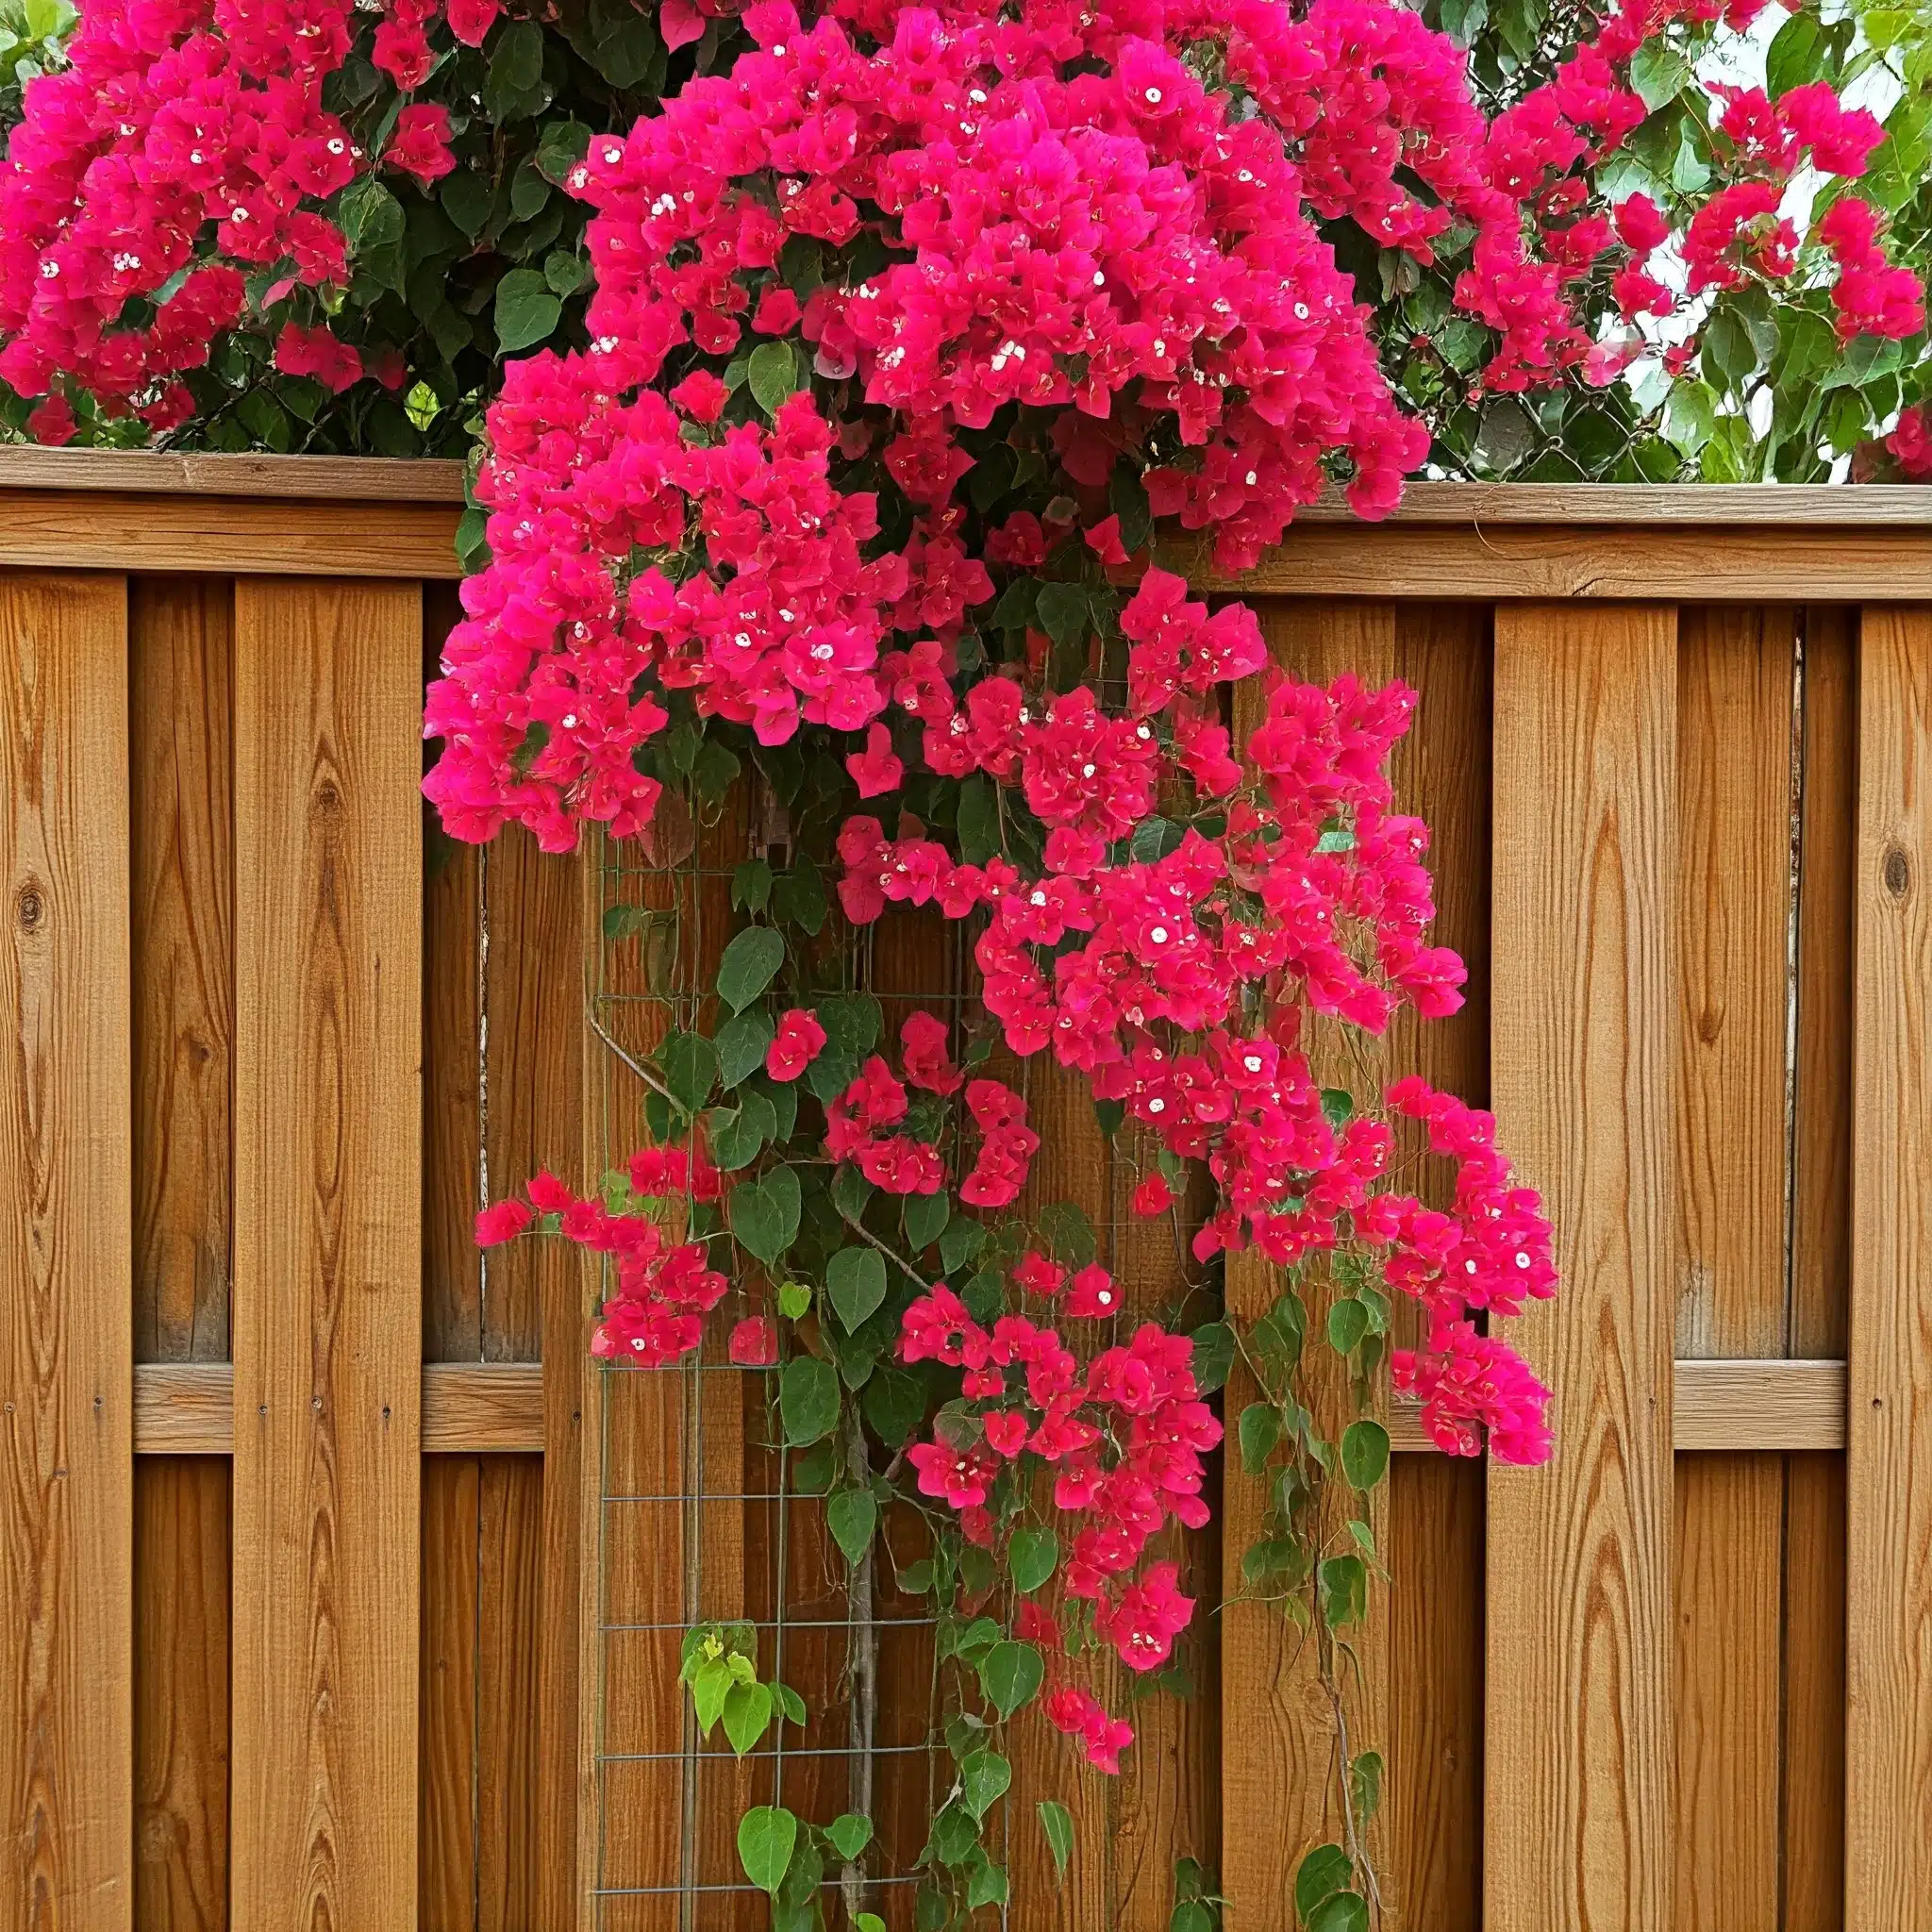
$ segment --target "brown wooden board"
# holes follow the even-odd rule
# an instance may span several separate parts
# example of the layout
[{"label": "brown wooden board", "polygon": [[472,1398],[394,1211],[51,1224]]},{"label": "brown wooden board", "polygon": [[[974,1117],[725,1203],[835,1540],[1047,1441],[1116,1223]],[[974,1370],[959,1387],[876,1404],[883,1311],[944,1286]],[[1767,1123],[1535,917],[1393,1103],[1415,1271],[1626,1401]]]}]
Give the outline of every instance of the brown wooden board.
[{"label": "brown wooden board", "polygon": [[108,1932],[133,1924],[131,1208],[129,900],[126,595],[118,576],[0,576],[0,1036],[7,1060],[0,1085],[0,1624],[8,1643],[0,1682],[0,1924],[39,1932]]},{"label": "brown wooden board", "polygon": [[[1676,1346],[1679,1357],[1775,1357],[1786,1349],[1788,1178],[1787,1046],[1791,894],[1793,705],[1799,613],[1788,607],[1681,611],[1678,652],[1676,1149]],[[1782,1606],[1784,1464],[1774,1454],[1681,1457],[1675,1471],[1675,1924],[1689,1932],[1726,1932],[1777,1922],[1781,1840],[1778,1735],[1783,1699]]]},{"label": "brown wooden board", "polygon": [[1527,604],[1496,611],[1494,929],[1511,936],[1492,956],[1492,1082],[1499,1134],[1529,1183],[1542,1189],[1556,1227],[1561,1293],[1510,1324],[1510,1334],[1555,1392],[1556,1457],[1539,1470],[1490,1469],[1484,1923],[1493,1932],[1660,1926],[1670,1915],[1672,1856],[1670,1711],[1672,1114],[1676,663],[1674,612],[1656,606],[1565,607]]},{"label": "brown wooden board", "polygon": [[1855,886],[1856,946],[1848,1513],[1849,1538],[1846,1916],[1848,1925],[1911,1924],[1924,1917],[1932,1886],[1932,1495],[1927,1494],[1924,1420],[1932,1402],[1932,612],[1878,605],[1862,612],[1859,647],[1858,833]]},{"label": "brown wooden board", "polygon": [[[231,712],[233,587],[225,577],[137,577],[129,582],[131,924],[133,1008],[134,1344],[137,1363],[226,1362],[230,1315],[233,1055]],[[142,1460],[136,1470],[136,1921],[143,1926],[209,1928],[226,1924],[228,1868],[229,1470],[209,1463]],[[142,1447],[138,1388],[136,1449]]]},{"label": "brown wooden board", "polygon": [[[555,1238],[491,1251],[485,1258],[479,1347],[486,1361],[554,1358],[560,1372],[544,1403],[544,1470],[486,1474],[486,1501],[493,1498],[499,1514],[485,1543],[486,1575],[498,1561],[541,1561],[541,1621],[519,1623],[511,1609],[536,1619],[541,1596],[515,1574],[504,1574],[495,1614],[484,1622],[483,1677],[535,1699],[526,1734],[501,1728],[485,1734],[478,1757],[481,1795],[527,1826],[526,1874],[536,1888],[518,1909],[559,1924],[574,1883],[576,1807],[570,1770],[575,1759],[577,1530],[582,1368],[588,1350],[587,1267],[581,1252]],[[586,1188],[596,1179],[581,1107],[583,861],[541,852],[522,828],[509,828],[488,848],[482,897],[488,940],[482,986],[488,1028],[483,1072],[489,1106],[483,1146],[485,1169],[497,1194],[517,1190],[544,1169]],[[522,1873],[514,1860],[505,1868],[506,1881]]]},{"label": "brown wooden board", "polygon": [[[1482,1845],[1484,1502],[1481,1465],[1467,1462],[1424,1474],[1404,1460],[1391,1473],[1385,1559],[1391,1571],[1384,1836],[1387,1896],[1405,1932],[1451,1932],[1479,1924]],[[1425,822],[1438,912],[1432,938],[1457,950],[1468,970],[1463,1008],[1446,1019],[1423,1024],[1405,1010],[1392,1026],[1387,1059],[1391,1077],[1413,1071],[1478,1107],[1490,1099],[1490,1032],[1492,647],[1491,613],[1478,606],[1422,604],[1397,606],[1395,673],[1419,692],[1416,721],[1393,758],[1396,808]],[[1448,1162],[1425,1162],[1419,1180],[1423,1197],[1444,1206],[1454,1189]],[[1407,1308],[1396,1311],[1404,1341],[1411,1332]]]},{"label": "brown wooden board", "polygon": [[137,1464],[135,1502],[135,1924],[145,1932],[219,1932],[229,1925],[230,1470],[225,1459],[162,1457]]},{"label": "brown wooden board", "polygon": [[234,1365],[236,1370],[233,1913],[237,1924],[409,1924],[417,1897],[417,1703],[420,1549],[420,1039],[421,858],[417,799],[422,603],[417,586],[241,578],[236,585],[235,884],[237,1015]]}]

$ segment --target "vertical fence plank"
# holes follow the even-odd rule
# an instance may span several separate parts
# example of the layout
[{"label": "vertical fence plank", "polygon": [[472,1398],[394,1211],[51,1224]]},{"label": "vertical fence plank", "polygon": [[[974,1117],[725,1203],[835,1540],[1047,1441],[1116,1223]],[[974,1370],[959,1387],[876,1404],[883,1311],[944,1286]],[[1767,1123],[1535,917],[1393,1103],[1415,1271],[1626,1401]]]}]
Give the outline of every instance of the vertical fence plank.
[{"label": "vertical fence plank", "polygon": [[479,1721],[476,1653],[479,1614],[479,1489],[483,1458],[468,1455],[425,1457],[421,1500],[422,1594],[420,1623],[417,1909],[420,1932],[473,1932],[477,1913],[476,1743]]},{"label": "vertical fence plank", "polygon": [[[1786,1326],[1788,955],[1790,914],[1790,819],[1795,612],[1778,608],[1686,610],[1680,618],[1678,692],[1676,1352],[1680,1357],[1763,1357],[1784,1354]],[[1689,1932],[1741,1932],[1777,1923],[1780,1882],[1779,1727],[1782,1700],[1783,1462],[1775,1454],[1682,1456],[1675,1468],[1675,1924]]]},{"label": "vertical fence plank", "polygon": [[[485,1360],[551,1359],[563,1374],[545,1380],[545,1458],[539,1466],[485,1471],[485,1494],[495,1530],[484,1540],[486,1565],[541,1552],[535,1574],[507,1573],[500,1610],[519,1608],[526,1618],[486,1617],[480,1666],[487,1705],[528,1703],[525,1720],[487,1734],[478,1757],[479,1815],[484,1821],[479,1900],[498,1900],[508,1923],[537,1915],[545,1924],[561,1924],[573,1874],[575,1700],[576,1523],[582,1403],[571,1374],[589,1347],[583,1256],[560,1240],[494,1249],[486,1258],[480,1341]],[[488,1116],[484,1158],[496,1193],[519,1189],[541,1169],[588,1187],[595,1175],[579,1097],[583,1025],[580,1001],[582,862],[542,853],[525,830],[513,826],[490,847],[484,898],[489,941],[485,972]]]},{"label": "vertical fence plank", "polygon": [[1559,1299],[1532,1308],[1510,1331],[1555,1391],[1556,1461],[1533,1472],[1491,1467],[1484,1922],[1494,1932],[1651,1932],[1669,1917],[1671,1880],[1671,1119],[1675,653],[1674,613],[1651,606],[1550,607],[1524,603],[1496,611],[1494,927],[1511,938],[1492,958],[1492,1083],[1501,1140],[1549,1201],[1563,1282]]},{"label": "vertical fence plank", "polygon": [[236,1101],[234,1924],[414,1926],[417,1896],[417,1710],[420,1491],[421,818],[417,794],[422,604],[415,585],[243,579],[236,585]]},{"label": "vertical fence plank", "polygon": [[136,1178],[135,1349],[142,1360],[225,1360],[228,1353],[232,1015],[230,708],[232,583],[225,578],[162,577],[134,580],[129,589],[133,1024]]},{"label": "vertical fence plank", "polygon": [[[1336,1724],[1317,1671],[1314,1646],[1270,1604],[1233,1604],[1222,1618],[1223,1890],[1241,1924],[1293,1924],[1293,1879],[1299,1861],[1310,1846],[1341,1837]],[[1275,659],[1294,677],[1324,684],[1348,672],[1369,684],[1386,683],[1397,672],[1395,607],[1364,603],[1280,603],[1263,609],[1263,625]],[[1386,1591],[1378,1590],[1369,1625],[1356,1640],[1363,1668],[1344,1680],[1353,1748],[1388,1748],[1388,1624]],[[1237,1450],[1226,1451],[1223,1524],[1225,1591],[1238,1590],[1241,1555],[1258,1538],[1266,1488],[1242,1471]],[[1279,1291],[1276,1271],[1250,1252],[1229,1257],[1225,1283],[1229,1312],[1250,1321],[1265,1313]],[[1322,1432],[1333,1440],[1345,1418],[1346,1387],[1325,1349],[1311,1355],[1309,1405]],[[1338,1024],[1311,1027],[1309,1056],[1319,1075],[1327,1056],[1335,1081],[1352,1085]],[[1236,691],[1235,739],[1244,748],[1265,708],[1253,681]],[[1232,1420],[1258,1391],[1239,1361],[1226,1385],[1225,1414]],[[1377,1498],[1373,1523],[1379,1541],[1386,1523],[1386,1488]],[[1313,1307],[1310,1327],[1319,1333],[1324,1312]],[[1379,1857],[1379,1829],[1370,1842]]]},{"label": "vertical fence plank", "polygon": [[1859,658],[1859,754],[1848,1494],[1849,1541],[1846,1922],[1860,1927],[1921,1924],[1932,1891],[1932,1489],[1926,1482],[1925,1418],[1932,1409],[1932,611],[1876,606],[1862,612]]},{"label": "vertical fence plank", "polygon": [[481,1458],[478,1657],[476,1924],[479,1932],[517,1932],[536,1921],[545,1742],[541,1727],[539,1696],[542,1657],[542,1460],[535,1456],[497,1455]]},{"label": "vertical fence plank", "polygon": [[[1789,1353],[1799,1357],[1843,1358],[1847,1353],[1849,1311],[1854,931],[1857,797],[1857,656],[1852,611],[1815,608],[1805,614],[1802,813],[1798,915],[1796,1048]],[[1835,1932],[1844,1909],[1844,1799],[1846,1547],[1844,1456],[1837,1451],[1787,1457],[1783,1745],[1783,1924],[1796,1932]]]},{"label": "vertical fence plank", "polygon": [[[1484,1475],[1479,1462],[1430,1456],[1402,1456],[1391,1466],[1385,1558],[1391,1571],[1384,1890],[1404,1932],[1478,1932],[1481,1913]],[[1488,609],[1464,604],[1397,607],[1395,670],[1421,696],[1416,720],[1392,762],[1397,808],[1425,821],[1438,915],[1432,937],[1461,954],[1469,972],[1461,1011],[1425,1024],[1405,1010],[1391,1027],[1387,1061],[1391,1077],[1412,1071],[1477,1106],[1488,1106],[1490,1086],[1491,626]],[[1424,1162],[1420,1191],[1440,1207],[1454,1191],[1448,1162]]]},{"label": "vertical fence plank", "polygon": [[0,1691],[0,1923],[40,1932],[108,1932],[132,1924],[132,1361],[130,1141],[126,1087],[129,1048],[126,612],[125,580],[115,576],[0,576],[0,841],[6,939],[0,949],[0,1031],[8,1063],[0,1108],[0,1620],[8,1645]]},{"label": "vertical fence plank", "polygon": [[[160,575],[128,585],[135,1352],[137,1360],[225,1360],[228,1356],[232,1111],[231,725],[232,581]],[[228,1923],[229,1469],[222,1458],[142,1457],[135,1467],[136,1921],[143,1926],[208,1932]]]},{"label": "vertical fence plank", "polygon": [[142,1457],[136,1462],[135,1602],[136,1924],[144,1932],[223,1932],[228,1925],[229,1834],[230,1472],[225,1457]]}]

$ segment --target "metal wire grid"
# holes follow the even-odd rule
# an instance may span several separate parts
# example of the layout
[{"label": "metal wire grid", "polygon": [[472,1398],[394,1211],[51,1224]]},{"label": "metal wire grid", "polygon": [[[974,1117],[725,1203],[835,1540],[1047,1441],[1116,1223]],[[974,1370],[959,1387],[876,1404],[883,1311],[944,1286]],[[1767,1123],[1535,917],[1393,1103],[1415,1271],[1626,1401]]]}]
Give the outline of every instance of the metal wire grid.
[{"label": "metal wire grid", "polygon": [[[722,1740],[701,1740],[688,1696],[677,1690],[677,1734],[641,1750],[608,1745],[611,1701],[634,1697],[636,1664],[612,1645],[639,1642],[669,1654],[646,1660],[646,1674],[673,1676],[682,1633],[699,1622],[751,1622],[758,1636],[760,1679],[784,1681],[806,1639],[847,1632],[847,1657],[857,1627],[850,1615],[807,1615],[823,1605],[797,1602],[795,1510],[816,1511],[814,1542],[825,1549],[821,1498],[798,1494],[774,1429],[762,1443],[733,1436],[732,1422],[758,1412],[745,1402],[747,1371],[718,1358],[716,1315],[699,1355],[675,1367],[647,1372],[607,1363],[598,1377],[599,1538],[595,1767],[599,1813],[595,1903],[599,1932],[642,1924],[695,1932],[764,1924],[763,1896],[730,1860],[727,1878],[717,1876],[719,1825],[703,1815],[708,1793],[742,1787],[745,1772]],[[605,840],[598,860],[599,907],[647,902],[676,916],[671,945],[658,945],[658,985],[641,984],[641,941],[597,934],[590,995],[600,1029],[640,1058],[667,1030],[697,1024],[729,914],[729,880],[739,858],[768,855],[769,812],[721,823],[673,870],[649,867],[636,845]],[[784,1803],[788,1764],[798,1776],[845,1764],[848,1791],[860,1755],[888,1765],[895,1787],[915,1765],[924,1768],[925,1817],[937,1809],[951,1777],[941,1740],[940,1667],[935,1654],[920,1736],[855,1745],[790,1740],[780,1724],[741,1761],[757,1783],[758,1802]],[[1085,1196],[1102,1259],[1129,1290],[1115,1332],[1149,1313],[1146,1275],[1185,1280],[1187,1225],[1173,1220],[1173,1262],[1156,1259],[1151,1226],[1127,1211],[1135,1163],[1100,1140],[1095,1163],[1061,1191]],[[944,986],[898,984],[909,974],[898,951],[882,961],[878,926],[852,933],[838,952],[846,987],[874,991],[887,1016],[880,1050],[892,1052],[898,1026],[914,1007],[965,1020],[977,1004],[965,924],[949,922],[931,950]],[[626,1448],[614,1435],[626,1387],[645,1380],[675,1388],[678,1429],[677,1487],[641,1488],[612,1481]],[[626,1767],[675,1773],[678,1817],[674,1861],[669,1832],[648,1832],[649,1870],[612,1869],[612,1773]],[[770,1597],[763,1605],[708,1602],[705,1573],[708,1511],[736,1514],[750,1556],[755,1524],[767,1524]],[[620,1567],[637,1561],[637,1542],[659,1516],[675,1527],[679,1551],[676,1616],[625,1616],[612,1596]],[[615,1166],[645,1138],[618,1054],[600,1053],[599,1136],[607,1163]],[[866,1890],[902,1892],[922,1875],[891,1862],[914,1857],[920,1840],[891,1845],[882,1825],[870,1850]],[[1000,1056],[988,1070],[1018,1088],[1037,1114],[1045,1080],[1074,1078]],[[880,1612],[867,1621],[878,1642],[933,1632],[936,1617]],[[838,1694],[843,1669],[828,1683],[800,1686],[808,1700]],[[720,1426],[737,1470],[711,1468]],[[1011,1867],[1013,1824],[1010,1805],[1000,1854]],[[649,1912],[643,1921],[618,1911],[625,1900]],[[880,1716],[901,1725],[914,1713],[884,1709]],[[761,1485],[745,1479],[756,1464],[770,1472]],[[1009,1932],[1011,1903],[1000,1907],[1001,1932]],[[669,1794],[661,1775],[645,1789]],[[717,1907],[743,1901],[723,1920]],[[905,1691],[889,1671],[882,1686]]]}]

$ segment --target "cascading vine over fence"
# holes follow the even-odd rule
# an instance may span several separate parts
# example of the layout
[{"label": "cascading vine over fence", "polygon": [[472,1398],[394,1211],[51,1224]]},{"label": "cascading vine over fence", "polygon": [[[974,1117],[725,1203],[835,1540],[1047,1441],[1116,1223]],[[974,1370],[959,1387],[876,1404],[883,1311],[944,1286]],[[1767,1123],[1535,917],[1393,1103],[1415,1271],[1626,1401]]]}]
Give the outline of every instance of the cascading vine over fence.
[{"label": "cascading vine over fence", "polygon": [[[33,1636],[8,1678],[8,1914],[52,1924],[282,1923],[325,1899],[340,1923],[762,1924],[737,1824],[761,1805],[825,1829],[862,1809],[875,1836],[824,1854],[826,1907],[910,1919],[913,1860],[960,1763],[931,1742],[934,1624],[913,1524],[882,1508],[868,1584],[780,1438],[786,1407],[721,1326],[705,1368],[593,1372],[584,1352],[597,1288],[564,1243],[472,1247],[475,1213],[526,1173],[593,1175],[629,1150],[671,1032],[689,1026],[760,880],[795,894],[814,824],[741,784],[694,810],[688,854],[614,842],[592,863],[418,842],[416,703],[447,624],[451,508],[380,496],[443,488],[436,472],[201,472],[216,489],[341,488],[351,504],[184,492],[167,460],[73,458],[13,458],[5,475],[6,1037],[20,1042],[7,1093],[5,1627]],[[1907,1923],[1924,1886],[1922,1511],[1907,1480],[1925,1303],[1925,764],[1932,730],[1932,537],[1908,496],[1481,497],[1430,491],[1376,533],[1313,516],[1242,585],[1271,653],[1296,677],[1403,678],[1422,694],[1393,777],[1437,832],[1438,936],[1471,962],[1465,1009],[1386,1042],[1375,1064],[1488,1100],[1551,1208],[1564,1293],[1520,1324],[1554,1402],[1555,1462],[1521,1473],[1435,1454],[1409,1407],[1378,1408],[1395,1452],[1372,1530],[1397,1584],[1357,1631],[1359,1725],[1387,1761],[1366,1848],[1385,1908],[1411,1925]],[[1274,1609],[1239,1603],[1179,1637],[1186,1694],[1112,1703],[1138,1733],[1116,1778],[1083,1770],[1035,1711],[1007,1726],[1008,1918],[1022,1924],[1164,1926],[1194,1890],[1285,1924],[1302,1850],[1343,1836],[1318,1662]],[[1129,1201],[1140,1169],[1074,1084],[991,1058],[1041,1140],[1014,1217],[1072,1201],[1126,1307],[1168,1312],[1199,1264]],[[942,920],[896,908],[824,963],[840,992],[873,991],[886,1040],[921,1006],[963,1024],[976,989]],[[758,1624],[758,1676],[799,1697],[745,1757],[699,1731],[679,1665]],[[1260,1493],[1228,1453],[1217,1524],[1167,1545],[1208,1607],[1236,1593]],[[1224,1287],[1236,1320],[1271,1311],[1272,1271],[1243,1259]],[[1065,1805],[1073,1852],[1063,1879],[1038,1799]],[[824,1457],[835,1493],[854,1487],[853,1441]]]}]

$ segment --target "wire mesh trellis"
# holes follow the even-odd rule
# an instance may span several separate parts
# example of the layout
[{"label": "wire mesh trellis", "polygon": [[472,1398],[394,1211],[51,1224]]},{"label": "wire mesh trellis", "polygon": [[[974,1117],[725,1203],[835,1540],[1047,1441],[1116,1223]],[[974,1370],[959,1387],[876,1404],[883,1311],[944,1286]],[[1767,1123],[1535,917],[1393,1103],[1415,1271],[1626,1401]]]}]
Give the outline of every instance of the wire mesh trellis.
[{"label": "wire mesh trellis", "polygon": [[[908,1924],[917,1858],[953,1774],[941,1736],[943,1706],[936,1620],[927,1598],[903,1593],[896,1578],[925,1548],[916,1511],[888,1508],[862,1592],[828,1533],[822,1496],[799,1493],[770,1398],[774,1377],[729,1362],[724,1338],[740,1315],[770,1312],[768,1287],[737,1281],[696,1356],[662,1371],[608,1365],[598,1378],[595,1743],[597,1829],[594,1896],[598,1932],[729,1932],[766,1924],[770,1906],[738,1863],[736,1824],[749,1806],[780,1804],[819,1825],[848,1809],[866,1811],[875,1827],[859,1892],[835,1866],[826,1870],[827,1917],[837,1924],[833,1894]],[[591,1089],[605,1162],[615,1167],[645,1138],[639,1062],[672,1031],[700,1024],[722,947],[734,928],[731,876],[747,858],[783,863],[787,824],[747,779],[674,865],[653,865],[636,844],[606,841],[600,853],[591,997],[594,1028],[605,1040]],[[1018,1881],[998,1912],[1004,1928],[1023,1903],[1034,1797],[1073,1796],[1101,1908],[1148,1879],[1146,1852],[1197,1851],[1213,1838],[1213,1780],[1153,1763],[1140,1778],[1097,1782],[1051,1735],[1014,1750],[1017,1777],[1002,1842]],[[1074,1199],[1093,1219],[1100,1257],[1124,1284],[1126,1315],[1174,1314],[1187,1274],[1183,1222],[1138,1223],[1126,1211],[1135,1174],[1100,1131],[1079,1077],[1000,1056],[987,1067],[1028,1097],[1042,1139],[1029,1200]],[[919,1008],[952,1019],[957,1041],[978,1012],[964,925],[897,907],[878,925],[849,933],[834,922],[815,968],[821,978],[879,998],[888,1054],[907,1015]],[[805,1725],[776,1724],[741,1760],[719,1732],[703,1739],[677,1674],[685,1632],[709,1624],[751,1625],[760,1680],[791,1684],[808,1708]],[[1178,1755],[1200,1717],[1149,1724],[1139,1706],[1134,1719],[1154,1750]],[[1190,1538],[1199,1585],[1217,1587],[1212,1547]],[[1116,1670],[1105,1689],[1123,1701],[1128,1689]],[[1043,1847],[1034,1857],[1036,1882],[1048,1883]],[[1211,1701],[1213,1671],[1193,1674]]]}]

